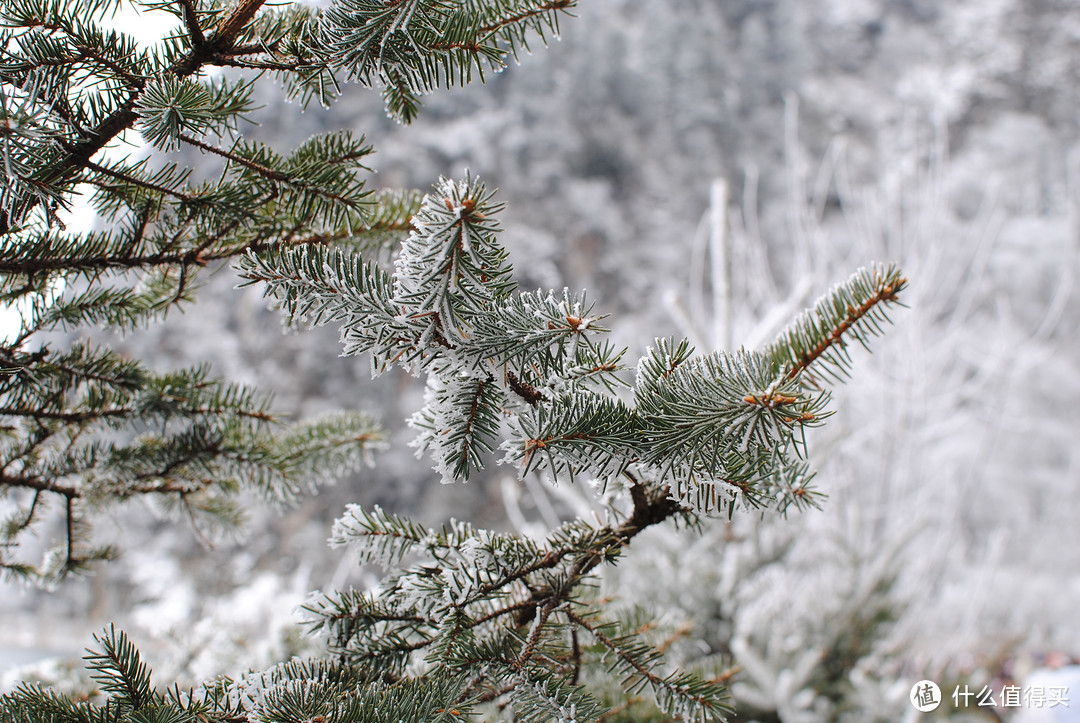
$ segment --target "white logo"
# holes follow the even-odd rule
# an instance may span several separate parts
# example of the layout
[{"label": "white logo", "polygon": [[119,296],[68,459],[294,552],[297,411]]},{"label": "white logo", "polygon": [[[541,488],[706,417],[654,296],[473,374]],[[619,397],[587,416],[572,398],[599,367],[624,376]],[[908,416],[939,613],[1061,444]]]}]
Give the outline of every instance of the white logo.
[{"label": "white logo", "polygon": [[921,712],[929,712],[938,708],[941,702],[941,691],[938,685],[932,681],[928,680],[922,680],[913,685],[909,698],[914,708]]}]

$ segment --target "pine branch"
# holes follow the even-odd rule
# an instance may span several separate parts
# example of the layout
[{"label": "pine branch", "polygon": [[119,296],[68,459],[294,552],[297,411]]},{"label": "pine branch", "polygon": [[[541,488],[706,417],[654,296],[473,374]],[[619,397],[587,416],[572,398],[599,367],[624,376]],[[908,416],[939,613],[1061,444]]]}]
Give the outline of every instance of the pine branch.
[{"label": "pine branch", "polygon": [[559,15],[567,12],[576,5],[576,0],[528,0],[524,3],[519,0],[500,0],[499,4],[504,5],[504,15],[477,29],[477,36],[484,39],[497,38],[509,47],[510,53],[517,59],[521,50],[529,50],[528,38],[530,33],[535,34],[543,44],[547,45],[549,32],[557,38],[559,34]]},{"label": "pine branch", "polygon": [[500,19],[496,22],[484,26],[479,29],[480,34],[485,35],[505,29],[522,21],[536,18],[540,16],[549,16],[554,17],[553,11],[564,10],[571,7],[575,4],[574,0],[547,0],[534,7],[523,10],[517,13]]},{"label": "pine branch", "polygon": [[396,266],[394,298],[408,309],[412,318],[425,320],[421,340],[437,333],[454,344],[459,344],[471,336],[470,331],[474,318],[483,315],[490,305],[506,297],[511,289],[510,268],[505,262],[506,253],[494,238],[499,228],[493,217],[503,206],[491,200],[493,195],[480,182],[468,177],[461,183],[442,178],[411,220],[414,230],[403,245]]},{"label": "pine branch", "polygon": [[514,706],[515,719],[527,723],[547,723],[552,720],[569,722],[597,720],[602,710],[598,702],[586,693],[584,688],[565,683],[547,674],[546,669],[534,672],[535,677],[524,674],[519,676],[510,690],[510,699]]},{"label": "pine branch", "polygon": [[643,643],[634,635],[616,637],[604,631],[609,625],[598,625],[567,608],[561,612],[572,622],[584,629],[606,649],[609,669],[621,675],[623,688],[631,695],[639,693],[646,686],[652,689],[658,705],[667,713],[677,719],[695,723],[724,722],[732,710],[728,704],[729,699],[724,686],[685,674],[660,675],[654,670],[663,657],[661,652]]},{"label": "pine branch", "polygon": [[518,466],[520,478],[534,471],[546,470],[553,478],[574,480],[577,475],[587,472],[599,479],[608,479],[618,475],[637,458],[636,441],[640,433],[636,417],[631,410],[617,401],[590,393],[579,393],[563,398],[555,398],[548,404],[537,404],[518,415],[512,423],[514,430],[511,438],[503,447],[507,452],[504,462]]},{"label": "pine branch", "polygon": [[205,45],[207,40],[202,27],[201,27],[193,0],[179,0],[182,8],[184,22],[187,29],[192,47],[199,48]]},{"label": "pine branch", "polygon": [[[35,508],[39,492],[53,492],[70,499],[79,497],[80,493],[77,488],[59,484],[54,480],[47,480],[37,476],[24,474],[12,474],[0,469],[0,486],[10,489],[15,488],[22,488],[35,490]],[[25,530],[33,519],[33,514],[28,514],[25,523],[18,526],[12,531],[16,533]]]},{"label": "pine branch", "polygon": [[[597,565],[616,556],[619,550],[641,531],[676,514],[680,508],[665,495],[634,486],[634,513],[619,526],[595,529],[584,526],[570,526],[553,534],[545,549],[534,549],[511,537],[489,534],[480,537],[467,526],[458,526],[440,534],[418,527],[406,519],[381,512],[367,513],[354,506],[335,528],[334,544],[359,544],[362,558],[388,565],[425,546],[442,567],[440,577],[432,577],[421,564],[390,582],[383,604],[369,597],[328,597],[308,607],[315,628],[330,627],[338,630],[331,636],[343,650],[350,639],[355,642],[373,634],[377,636],[365,644],[375,650],[407,652],[434,645],[436,638],[422,629],[434,624],[444,606],[458,610],[490,600],[509,600],[472,618],[460,630],[465,631],[510,617],[515,626],[529,625],[538,611],[547,610],[546,616],[569,601],[579,585]],[[430,586],[432,596],[441,601],[436,609],[410,603],[398,609],[393,591],[406,584],[412,595]],[[449,581],[470,576],[475,581],[451,594],[444,592],[442,580]],[[486,559],[485,565],[498,564],[486,572],[470,571],[471,560]],[[520,582],[529,593],[524,599],[513,597]],[[381,632],[375,626],[388,622],[402,623]],[[522,658],[519,651],[517,667],[528,661],[532,653]],[[470,550],[469,557],[460,558],[461,550]],[[526,650],[535,650],[538,639]]]},{"label": "pine branch", "polygon": [[[326,418],[276,434],[265,400],[242,387],[214,382],[200,368],[163,376],[89,349],[26,352],[31,334],[59,327],[107,321],[132,325],[186,297],[197,268],[240,253],[245,283],[260,283],[294,323],[340,323],[346,353],[370,352],[373,372],[397,365],[429,376],[425,407],[411,420],[444,482],[469,478],[509,430],[503,449],[523,474],[542,470],[560,482],[586,475],[631,506],[608,505],[608,523],[568,522],[539,542],[454,522],[436,531],[388,513],[351,508],[334,528],[334,544],[356,546],[362,560],[394,568],[378,592],[332,591],[309,601],[310,627],[326,632],[335,662],[292,662],[187,696],[157,694],[135,646],[111,628],[87,661],[110,699],[99,708],[31,692],[0,697],[0,711],[38,709],[56,718],[124,722],[461,720],[483,702],[512,706],[515,720],[598,719],[601,707],[578,682],[599,653],[631,699],[647,687],[670,717],[690,721],[721,720],[726,699],[719,682],[663,671],[664,654],[634,627],[628,635],[585,607],[592,576],[653,525],[757,505],[783,510],[810,500],[803,431],[826,418],[827,393],[816,388],[818,369],[839,377],[851,364],[844,344],[877,334],[905,281],[895,269],[863,271],[827,295],[764,353],[741,351],[695,356],[686,341],[659,340],[638,364],[632,398],[618,397],[620,359],[583,294],[516,293],[496,217],[502,206],[478,179],[440,180],[428,195],[367,193],[359,176],[370,148],[346,132],[314,138],[287,155],[238,138],[237,122],[250,107],[250,84],[201,80],[207,66],[232,65],[278,70],[294,95],[327,101],[339,91],[334,73],[383,88],[389,110],[408,121],[418,110],[420,94],[480,77],[536,37],[546,42],[571,0],[338,0],[323,10],[261,11],[262,0],[238,0],[228,7],[185,0],[166,6],[183,26],[160,52],[122,52],[133,40],[95,28],[104,2],[50,3],[41,23],[21,0],[1,75],[5,125],[0,230],[14,241],[0,265],[2,299],[38,294],[18,343],[0,350],[1,365],[16,371],[0,380],[0,492],[14,494],[15,513],[3,529],[0,570],[48,578],[75,572],[110,551],[89,549],[85,513],[90,505],[154,494],[191,519],[198,535],[204,518],[226,525],[239,516],[232,495],[245,487],[281,503],[356,466],[384,441],[373,421],[359,414]],[[93,159],[124,130],[135,126],[159,150],[193,147],[224,168],[217,183],[191,184],[187,168]],[[43,525],[48,498],[60,500],[58,544],[40,570],[7,558],[10,541]],[[97,187],[94,203],[111,230],[74,237],[58,232],[57,211],[82,181]],[[357,251],[382,237],[403,241],[392,273]],[[54,304],[42,296],[60,280],[68,287]],[[583,649],[578,634],[597,643]]]},{"label": "pine branch", "polygon": [[572,375],[580,375],[580,367],[602,366],[611,362],[611,350],[606,353],[594,342],[594,337],[608,331],[599,323],[607,316],[596,313],[584,294],[572,294],[565,289],[560,296],[550,292],[522,292],[486,307],[486,313],[473,316],[469,341],[462,345],[461,357],[464,362],[478,368],[491,364],[509,367],[522,382],[534,385],[557,385]]},{"label": "pine branch", "polygon": [[[197,203],[197,199],[193,196],[170,187],[147,180],[141,179],[133,175],[127,174],[122,171],[112,169],[92,161],[87,161],[85,165],[89,169],[109,178],[115,179],[132,186],[136,186],[146,190],[155,192],[191,204]],[[83,182],[104,186],[95,182],[95,179],[89,178]]]},{"label": "pine branch", "polygon": [[34,503],[20,523],[6,526],[5,540],[17,542],[18,536],[35,532],[29,522],[44,522],[36,512],[40,492],[65,498],[66,530],[64,562],[56,571],[62,576],[95,553],[76,552],[76,528],[84,524],[86,501],[98,506],[148,494],[172,503],[191,514],[197,512],[218,527],[231,525],[238,519],[231,499],[242,484],[274,502],[291,502],[303,489],[333,481],[365,461],[384,443],[378,426],[364,415],[339,415],[292,428],[278,435],[265,428],[274,421],[264,399],[242,386],[223,384],[209,379],[205,367],[169,374],[153,374],[111,353],[78,346],[65,353],[13,354],[10,360],[28,382],[0,381],[0,413],[11,431],[0,448],[0,494],[24,490],[34,495]]},{"label": "pine branch", "polygon": [[111,694],[118,700],[129,705],[136,711],[146,708],[156,701],[157,697],[151,685],[149,668],[141,659],[138,651],[122,630],[118,632],[111,625],[106,633],[94,636],[95,641],[102,647],[101,653],[88,650],[85,658],[91,671],[91,677],[99,683],[104,691]]},{"label": "pine branch", "polygon": [[385,567],[397,564],[416,547],[423,545],[429,536],[429,530],[402,516],[390,514],[377,505],[370,511],[350,503],[344,515],[335,521],[330,539],[331,546],[351,544],[359,551],[361,560],[378,564]]},{"label": "pine branch", "polygon": [[527,47],[526,38],[531,31],[545,41],[545,29],[555,30],[557,13],[571,6],[570,2],[524,2],[499,0],[492,2],[465,4],[405,0],[388,4],[371,0],[343,0],[323,13],[318,28],[319,45],[329,50],[323,57],[329,69],[345,71],[349,77],[368,85],[382,83],[387,110],[400,121],[409,122],[416,116],[421,95],[436,88],[471,82],[474,73],[483,80],[485,67],[500,69],[507,51],[492,41],[503,41],[516,53],[519,47]]},{"label": "pine branch", "polygon": [[[63,154],[34,171],[32,182],[40,186],[64,187],[74,181],[95,155],[124,131],[134,126],[140,117],[137,108],[145,84],[143,79],[132,77],[130,90],[118,108],[93,127],[81,130],[79,141],[65,145]],[[211,42],[195,47],[165,70],[168,77],[183,79],[195,74],[205,65],[212,63],[216,54],[226,52],[266,0],[241,0],[213,35]],[[5,210],[0,217],[0,235],[6,234],[23,221],[39,202],[39,197],[35,196],[17,207]]]},{"label": "pine branch", "polygon": [[212,34],[208,42],[201,46],[197,45],[187,56],[174,64],[170,71],[179,77],[184,77],[194,74],[202,65],[211,63],[216,55],[226,53],[232,48],[243,31],[251,22],[266,0],[239,0],[230,12]]},{"label": "pine branch", "polygon": [[[76,721],[80,723],[100,720],[102,716],[94,716],[96,712],[87,701],[75,701],[67,696],[47,689],[43,689],[37,685],[23,683],[12,691],[0,696],[0,713],[5,719],[19,723],[52,723],[56,721]],[[111,711],[111,718],[116,719],[116,713]]]},{"label": "pine branch", "polygon": [[419,333],[401,314],[393,299],[393,279],[374,262],[364,262],[359,255],[352,255],[316,246],[306,246],[295,250],[271,248],[259,255],[249,254],[240,261],[240,272],[245,285],[258,282],[265,283],[264,293],[285,311],[294,325],[305,323],[315,326],[337,321],[342,323],[342,336],[346,355],[371,351],[373,371],[381,372],[403,357],[410,360],[421,355],[414,342]]},{"label": "pine branch", "polygon": [[846,376],[852,362],[846,343],[852,338],[869,351],[868,338],[882,334],[882,324],[888,321],[887,307],[898,303],[898,296],[908,283],[897,267],[876,267],[862,269],[817,301],[812,309],[799,316],[766,350],[778,370],[783,372],[785,380],[793,380],[808,372],[811,380],[815,369],[838,380]]},{"label": "pine branch", "polygon": [[492,377],[481,378],[465,375],[443,378],[433,374],[429,379],[424,409],[410,419],[410,425],[422,432],[413,443],[419,454],[429,451],[436,460],[435,468],[444,483],[467,481],[472,471],[483,468],[485,456],[494,450],[500,426],[504,396]]}]

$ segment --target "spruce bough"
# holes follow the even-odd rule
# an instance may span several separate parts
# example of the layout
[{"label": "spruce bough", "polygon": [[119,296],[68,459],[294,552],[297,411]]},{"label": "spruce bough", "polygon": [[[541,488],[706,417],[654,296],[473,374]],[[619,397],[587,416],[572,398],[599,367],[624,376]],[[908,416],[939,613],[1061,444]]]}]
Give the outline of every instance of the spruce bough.
[{"label": "spruce bough", "polygon": [[[782,512],[815,503],[803,432],[827,418],[828,384],[849,373],[851,344],[877,335],[907,281],[896,267],[871,266],[830,291],[764,350],[696,354],[685,340],[659,338],[632,367],[605,338],[604,318],[582,292],[517,291],[499,235],[499,203],[477,178],[441,179],[429,194],[366,190],[361,176],[369,145],[346,132],[314,138],[286,156],[238,137],[237,120],[250,109],[250,82],[202,74],[214,65],[278,74],[297,98],[332,103],[339,77],[382,87],[389,113],[408,121],[422,92],[467,81],[554,29],[569,2],[532,0],[469,2],[342,0],[326,8],[260,8],[261,2],[168,4],[183,30],[153,53],[96,24],[114,5],[103,0],[69,3],[17,0],[3,10],[3,155],[1,291],[5,302],[29,303],[21,333],[3,345],[1,494],[15,503],[0,560],[7,573],[54,581],[109,553],[81,545],[90,506],[141,495],[169,498],[192,513],[228,522],[234,490],[250,486],[279,501],[341,473],[382,442],[377,426],[365,416],[348,415],[278,430],[264,398],[250,390],[211,379],[204,368],[158,375],[106,348],[33,346],[41,331],[105,324],[131,329],[190,299],[195,274],[210,263],[234,258],[246,283],[260,285],[294,324],[339,325],[345,353],[368,355],[374,375],[396,366],[428,379],[424,407],[411,418],[417,449],[444,482],[463,481],[494,461],[561,483],[590,483],[604,494],[605,519],[569,521],[538,540],[480,529],[456,520],[434,530],[381,509],[350,507],[334,526],[332,542],[389,571],[377,591],[337,590],[314,594],[305,607],[306,625],[327,640],[327,655],[185,690],[153,687],[148,666],[122,631],[106,630],[86,660],[103,700],[88,702],[26,684],[0,699],[5,721],[454,721],[501,716],[520,721],[609,721],[645,700],[673,720],[722,721],[729,708],[724,678],[673,669],[646,631],[594,599],[590,580],[644,530],[659,523],[701,525],[744,507]],[[188,146],[224,163],[217,182],[197,184],[176,164],[101,158],[98,152],[128,128],[162,152]],[[42,515],[47,498],[62,499],[66,532],[50,560],[38,567],[11,557]],[[57,212],[88,187],[104,230],[69,233]],[[389,245],[397,254],[392,268],[368,258]],[[96,89],[90,96],[70,92],[88,82]]]}]

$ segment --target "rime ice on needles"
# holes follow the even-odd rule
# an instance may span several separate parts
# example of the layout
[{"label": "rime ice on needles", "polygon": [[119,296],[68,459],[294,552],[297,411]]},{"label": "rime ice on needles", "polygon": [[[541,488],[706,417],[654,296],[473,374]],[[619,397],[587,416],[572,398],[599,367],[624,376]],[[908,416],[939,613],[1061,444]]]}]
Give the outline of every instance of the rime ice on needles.
[{"label": "rime ice on needles", "polygon": [[499,228],[493,217],[503,206],[492,202],[492,193],[476,180],[467,177],[462,183],[441,179],[413,219],[413,230],[402,246],[396,265],[394,300],[409,311],[411,320],[423,320],[424,327],[418,343],[430,345],[439,339],[458,345],[470,338],[471,319],[488,312],[491,306],[505,298],[512,286],[509,277],[511,269],[505,262],[506,253],[494,240]]},{"label": "rime ice on needles", "polygon": [[[514,293],[493,217],[499,207],[477,180],[441,181],[424,199],[391,278],[372,283],[367,272],[347,274],[332,269],[364,269],[358,260],[339,257],[304,281],[306,250],[249,259],[244,265],[290,312],[344,320],[346,340],[397,334],[371,347],[378,369],[396,363],[429,376],[424,408],[412,417],[420,453],[431,456],[442,481],[465,480],[482,465],[500,438],[504,459],[524,474],[542,473],[556,483],[586,477],[604,488],[627,489],[631,505],[619,524],[595,527],[581,522],[558,531],[541,546],[455,523],[440,532],[420,529],[404,518],[352,509],[335,529],[335,543],[358,544],[362,559],[397,565],[418,559],[386,579],[378,596],[330,592],[309,604],[315,628],[328,631],[337,654],[396,676],[407,670],[429,671],[436,660],[462,672],[483,660],[491,686],[504,686],[511,701],[543,719],[582,709],[591,699],[560,672],[569,632],[590,636],[627,691],[649,688],[661,709],[688,720],[720,720],[726,707],[723,689],[687,674],[658,672],[662,657],[597,612],[586,615],[573,606],[589,573],[645,528],[678,515],[688,520],[745,506],[784,510],[813,503],[803,430],[826,420],[828,395],[811,376],[848,334],[863,340],[903,284],[896,272],[858,272],[763,353],[741,351],[696,355],[685,340],[659,339],[638,363],[633,399],[625,401],[611,391],[622,381],[621,355],[602,342],[598,316],[582,295],[539,291]],[[347,310],[352,297],[365,309],[395,309],[391,324]],[[539,670],[562,686],[537,688],[522,670]]]},{"label": "rime ice on needles", "polygon": [[815,381],[817,374],[836,374],[848,366],[847,338],[863,343],[877,332],[905,282],[894,268],[860,271],[805,314],[765,352],[736,351],[694,356],[686,341],[660,340],[637,365],[638,377],[632,406],[610,394],[621,382],[620,352],[601,341],[600,317],[580,294],[529,291],[515,294],[494,217],[501,207],[480,182],[468,176],[463,182],[442,179],[424,199],[398,257],[393,278],[357,258],[302,249],[249,257],[244,266],[249,279],[263,281],[294,319],[342,320],[348,352],[371,350],[376,370],[398,363],[429,375],[425,406],[410,421],[419,432],[415,447],[430,456],[443,481],[466,480],[498,445],[522,475],[542,471],[555,480],[587,474],[606,484],[633,467],[641,478],[668,489],[674,498],[699,513],[732,512],[736,503],[784,508],[812,500],[803,433],[827,418],[828,392]]},{"label": "rime ice on needles", "polygon": [[[349,509],[334,528],[334,544],[354,545],[363,560],[390,568],[378,591],[333,590],[313,596],[305,607],[310,628],[326,636],[329,658],[285,663],[234,682],[219,680],[189,692],[155,690],[134,645],[110,628],[87,659],[107,699],[100,705],[27,685],[0,698],[3,720],[232,721],[456,721],[510,709],[519,721],[587,721],[605,715],[600,694],[634,705],[648,692],[652,712],[688,721],[723,721],[727,693],[723,683],[671,669],[661,648],[594,600],[590,580],[600,566],[615,563],[640,532],[669,520],[692,524],[742,505],[782,510],[812,502],[802,431],[825,418],[823,380],[850,368],[847,340],[869,341],[905,283],[895,269],[865,270],[830,292],[764,353],[734,351],[695,356],[686,341],[658,340],[639,363],[632,396],[619,397],[626,370],[586,296],[566,290],[516,293],[495,218],[501,206],[477,179],[440,180],[422,200],[410,192],[369,193],[364,184],[366,141],[345,131],[314,137],[287,154],[240,137],[237,123],[251,107],[251,85],[267,73],[282,77],[291,96],[330,104],[339,91],[338,76],[382,86],[389,113],[409,121],[425,91],[465,82],[537,39],[552,37],[570,0],[335,0],[326,6],[272,7],[260,0],[140,2],[175,15],[177,32],[154,50],[140,50],[131,37],[98,27],[116,3],[103,0],[7,0],[0,11],[3,186],[0,196],[0,302],[30,299],[33,312],[17,338],[0,346],[0,491],[16,497],[15,512],[0,531],[0,570],[9,575],[61,576],[109,553],[84,542],[86,503],[145,495],[165,496],[190,514],[229,519],[228,497],[241,484],[283,501],[352,467],[381,442],[378,428],[363,415],[341,415],[278,433],[263,396],[208,377],[203,368],[158,375],[112,351],[83,345],[60,351],[38,342],[39,332],[105,322],[128,330],[191,300],[194,278],[206,266],[237,257],[246,283],[259,284],[294,323],[339,324],[346,354],[369,354],[376,374],[396,365],[429,378],[424,407],[412,419],[418,446],[444,481],[464,480],[486,465],[497,446],[520,472],[620,493],[602,521],[572,520],[537,542],[456,522],[432,530],[380,510]],[[216,183],[194,183],[191,170],[174,163],[108,159],[99,153],[131,128],[157,149],[198,151],[221,165]],[[45,517],[48,496],[60,502],[64,530],[49,568],[37,569],[11,556],[16,542]],[[64,228],[56,212],[85,184],[92,188],[102,230],[79,234]],[[365,255],[380,248],[397,250],[393,273]],[[238,81],[207,71],[217,66],[252,73]],[[61,298],[47,304],[48,291],[63,286]]]},{"label": "rime ice on needles", "polygon": [[426,391],[424,408],[410,419],[410,425],[421,433],[413,443],[419,456],[428,452],[435,461],[434,468],[444,484],[468,479],[472,471],[483,467],[485,456],[491,452],[497,443],[496,434],[501,426],[500,411],[506,404],[505,394],[491,376],[479,377],[458,373],[447,378],[434,374],[429,377]]},{"label": "rime ice on needles", "polygon": [[315,31],[317,47],[326,48],[327,70],[341,71],[367,85],[377,83],[382,86],[388,114],[400,120],[410,122],[418,113],[420,96],[436,88],[469,83],[475,74],[482,80],[486,70],[501,70],[508,54],[517,55],[520,49],[527,49],[530,36],[546,43],[549,37],[557,36],[559,17],[577,3],[573,0],[488,0],[484,3],[359,0],[338,0],[320,16]]}]

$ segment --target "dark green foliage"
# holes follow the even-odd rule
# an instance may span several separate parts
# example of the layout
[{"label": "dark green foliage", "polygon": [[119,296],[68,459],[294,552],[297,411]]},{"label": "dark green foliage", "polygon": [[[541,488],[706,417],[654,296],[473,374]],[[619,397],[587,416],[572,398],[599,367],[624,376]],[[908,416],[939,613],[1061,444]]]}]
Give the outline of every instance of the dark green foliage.
[{"label": "dark green foliage", "polygon": [[557,33],[559,14],[575,4],[572,0],[502,0],[480,3],[445,0],[404,0],[388,3],[377,0],[342,0],[325,11],[318,20],[317,42],[328,50],[325,61],[330,70],[342,70],[351,78],[368,85],[381,83],[388,113],[407,122],[414,118],[419,109],[419,96],[438,87],[467,84],[476,75],[482,79],[486,68],[500,69],[508,51],[516,54],[520,48],[527,48],[528,34],[533,33],[543,41]]},{"label": "dark green foliage", "polygon": [[[174,12],[183,30],[151,50],[138,46],[133,37],[99,25],[118,6],[114,2],[15,0],[0,10],[0,99],[6,132],[0,135],[5,180],[0,192],[0,231],[5,239],[0,261],[0,301],[22,308],[23,330],[0,345],[3,434],[0,442],[2,493],[18,505],[6,524],[0,564],[8,573],[56,578],[110,552],[87,547],[86,513],[111,501],[141,495],[164,496],[200,524],[231,525],[239,521],[236,492],[250,488],[280,502],[353,466],[380,438],[371,421],[351,414],[278,434],[266,399],[244,388],[215,381],[201,368],[160,375],[104,349],[78,344],[67,350],[38,341],[45,332],[103,326],[131,331],[191,299],[201,269],[277,241],[285,246],[375,249],[397,240],[409,228],[419,200],[413,192],[365,191],[362,165],[371,147],[347,131],[313,138],[286,155],[239,137],[240,123],[252,109],[252,78],[228,79],[199,73],[210,66],[276,63],[289,37],[304,37],[309,12],[293,9],[255,14],[262,2],[150,4]],[[194,148],[223,164],[213,182],[194,182],[190,169],[156,158],[104,157],[98,152],[130,127],[159,149]],[[42,525],[50,509],[66,518],[66,538],[42,566],[17,558],[18,537]],[[93,231],[69,232],[56,214],[87,188],[101,223]]]},{"label": "dark green foliage", "polygon": [[[382,443],[379,428],[367,415],[340,415],[277,431],[265,397],[249,389],[210,378],[206,367],[161,374],[108,350],[77,343],[65,351],[44,346],[32,352],[7,348],[4,364],[13,371],[0,376],[0,413],[10,422],[0,435],[0,475],[4,493],[20,503],[1,531],[6,548],[0,563],[12,573],[58,577],[83,567],[89,561],[110,554],[84,546],[84,524],[90,511],[133,497],[152,496],[167,501],[201,525],[233,527],[242,517],[237,492],[248,488],[275,502],[289,502],[316,484],[332,481]],[[68,531],[39,569],[11,554],[21,538],[47,520],[49,498],[61,498]]]},{"label": "dark green foliage", "polygon": [[135,711],[141,710],[155,703],[155,695],[151,685],[149,668],[141,659],[139,652],[122,631],[118,633],[111,626],[108,633],[100,636],[95,636],[95,640],[103,649],[99,652],[89,651],[85,658],[92,677],[100,686],[101,690],[121,705],[129,706]]},{"label": "dark green foliage", "polygon": [[464,682],[450,675],[437,680],[418,680],[389,685],[358,673],[357,668],[324,661],[292,661],[260,673],[253,673],[236,680],[220,679],[198,689],[184,692],[176,687],[162,693],[151,686],[149,670],[124,632],[110,628],[95,639],[101,650],[89,650],[84,658],[94,680],[99,683],[103,702],[76,700],[36,686],[24,685],[0,697],[0,713],[6,723],[193,723],[237,723],[241,721],[260,721],[266,723],[299,723],[318,720],[346,723],[396,723],[401,720],[461,722],[468,711],[468,704],[451,704],[463,694]]},{"label": "dark green foliage", "polygon": [[138,127],[145,140],[160,150],[167,151],[180,149],[182,135],[201,136],[207,132],[214,119],[222,115],[221,109],[212,107],[213,97],[204,85],[188,79],[166,75],[147,85],[136,106],[136,112],[140,118]]}]

